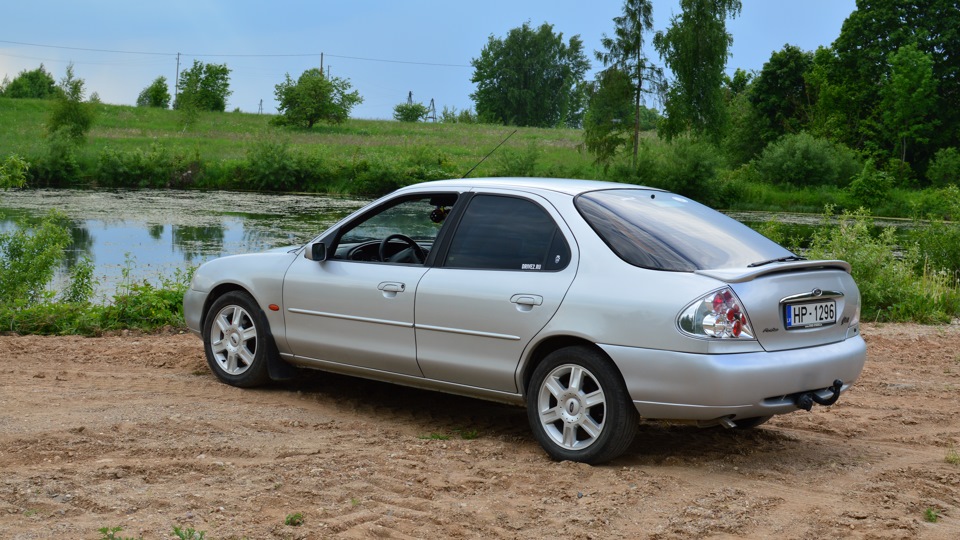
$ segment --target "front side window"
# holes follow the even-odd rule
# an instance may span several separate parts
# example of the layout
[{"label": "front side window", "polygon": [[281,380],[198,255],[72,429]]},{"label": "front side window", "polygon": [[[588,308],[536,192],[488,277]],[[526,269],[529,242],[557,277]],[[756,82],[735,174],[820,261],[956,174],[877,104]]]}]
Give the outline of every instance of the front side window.
[{"label": "front side window", "polygon": [[570,260],[569,246],[553,219],[542,207],[531,201],[515,197],[492,195],[478,195],[471,200],[452,239],[450,247],[443,265],[450,268],[462,268],[531,271],[553,271],[565,268]]},{"label": "front side window", "polygon": [[411,196],[378,211],[347,227],[340,235],[335,257],[342,259],[371,262],[416,263],[422,264],[434,244],[446,217],[457,198],[456,194]]}]

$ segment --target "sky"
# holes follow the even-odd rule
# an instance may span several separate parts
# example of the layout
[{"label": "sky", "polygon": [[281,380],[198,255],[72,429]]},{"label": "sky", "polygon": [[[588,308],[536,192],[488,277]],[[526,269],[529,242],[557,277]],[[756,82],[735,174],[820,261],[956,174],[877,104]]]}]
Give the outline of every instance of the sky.
[{"label": "sky", "polygon": [[[461,110],[473,107],[470,59],[478,57],[491,35],[500,38],[527,21],[535,28],[546,22],[565,39],[579,34],[595,71],[602,66],[592,58],[604,34],[613,34],[613,18],[622,13],[621,0],[484,0],[480,2],[425,0],[363,0],[337,1],[167,0],[159,3],[124,0],[32,0],[6,3],[0,25],[0,79],[43,65],[58,81],[71,61],[76,75],[85,81],[88,94],[95,91],[104,103],[134,105],[140,91],[161,75],[166,77],[172,95],[179,56],[181,70],[197,60],[206,63],[226,63],[231,70],[228,110],[276,113],[274,88],[288,72],[294,80],[307,68],[323,66],[332,76],[347,78],[365,100],[351,112],[354,118],[390,119],[395,105],[406,101],[410,91],[414,100],[428,105],[433,99],[438,115],[444,107]],[[734,40],[726,70],[731,73],[737,68],[759,71],[773,52],[790,43],[806,51],[829,45],[837,38],[844,20],[856,9],[855,0],[742,0],[742,13],[726,25]],[[654,30],[666,30],[673,16],[680,14],[679,0],[653,0]],[[649,43],[647,53],[656,64],[663,64]]]}]

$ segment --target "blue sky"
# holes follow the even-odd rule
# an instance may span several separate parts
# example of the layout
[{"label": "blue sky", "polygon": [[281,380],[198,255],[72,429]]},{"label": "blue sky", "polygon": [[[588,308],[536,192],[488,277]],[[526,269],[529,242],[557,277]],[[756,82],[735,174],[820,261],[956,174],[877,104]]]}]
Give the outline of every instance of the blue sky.
[{"label": "blue sky", "polygon": [[[547,21],[566,38],[579,34],[591,59],[603,34],[613,32],[612,18],[621,13],[622,1],[606,0],[591,2],[564,0],[489,0],[473,2],[414,0],[396,1],[358,0],[336,2],[277,0],[269,2],[242,0],[168,0],[160,3],[125,0],[30,0],[7,3],[0,25],[0,78],[36,68],[41,62],[59,80],[68,62],[73,61],[76,75],[86,80],[88,92],[96,91],[105,103],[134,104],[139,92],[161,74],[174,84],[177,53],[181,53],[181,67],[194,61],[226,63],[232,71],[228,110],[258,111],[262,99],[264,112],[275,113],[274,88],[288,72],[295,78],[307,68],[319,66],[321,51],[332,75],[349,79],[365,100],[351,115],[360,118],[391,118],[393,106],[406,100],[408,92],[425,104],[434,99],[438,112],[444,107],[471,108],[471,59],[477,57],[491,34],[499,37],[528,21],[535,27]],[[789,43],[808,51],[834,42],[846,17],[856,8],[854,0],[744,0],[741,16],[726,23],[734,41],[727,69],[759,70],[772,52]],[[679,0],[653,0],[655,29],[664,30],[679,11]],[[650,46],[651,59],[661,62]]]}]

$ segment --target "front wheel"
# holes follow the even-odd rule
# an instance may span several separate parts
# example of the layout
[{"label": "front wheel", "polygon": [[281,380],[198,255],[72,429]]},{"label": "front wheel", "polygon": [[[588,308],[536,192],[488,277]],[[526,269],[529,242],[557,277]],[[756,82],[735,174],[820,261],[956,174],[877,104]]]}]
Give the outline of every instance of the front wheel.
[{"label": "front wheel", "polygon": [[268,363],[276,352],[264,313],[252,298],[244,292],[232,291],[221,296],[211,305],[205,318],[203,332],[204,349],[209,367],[220,380],[228,384],[239,387],[252,387],[264,384],[269,380]]},{"label": "front wheel", "polygon": [[639,416],[629,397],[620,374],[604,355],[586,347],[568,347],[550,353],[535,369],[528,387],[527,396],[528,419],[537,440],[553,459],[597,463],[611,460],[625,452],[634,439],[638,429]]}]

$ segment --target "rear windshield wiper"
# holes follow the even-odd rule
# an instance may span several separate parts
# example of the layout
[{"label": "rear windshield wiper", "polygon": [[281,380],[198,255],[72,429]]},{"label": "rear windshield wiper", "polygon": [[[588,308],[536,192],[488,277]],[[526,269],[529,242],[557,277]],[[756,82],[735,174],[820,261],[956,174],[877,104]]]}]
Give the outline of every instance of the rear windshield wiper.
[{"label": "rear windshield wiper", "polygon": [[795,255],[788,256],[756,262],[746,265],[750,268],[762,266],[773,263],[778,262],[799,261],[804,260],[808,260],[804,257],[797,256]]}]

